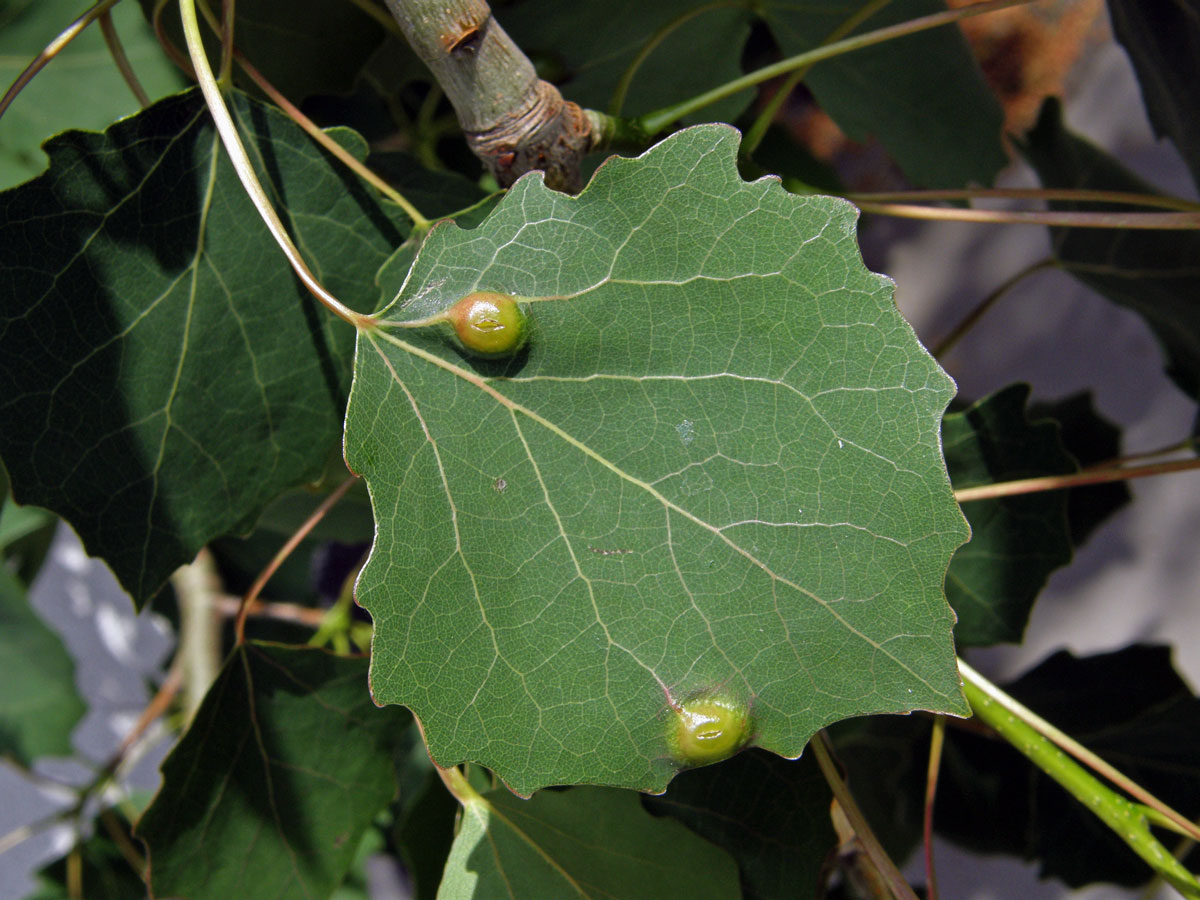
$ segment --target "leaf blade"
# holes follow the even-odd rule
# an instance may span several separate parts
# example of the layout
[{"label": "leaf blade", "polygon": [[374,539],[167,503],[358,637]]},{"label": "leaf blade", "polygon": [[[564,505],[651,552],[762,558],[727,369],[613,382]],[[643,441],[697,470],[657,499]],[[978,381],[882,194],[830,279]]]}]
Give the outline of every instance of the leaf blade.
[{"label": "leaf blade", "polygon": [[[533,333],[524,356],[508,362],[472,363],[431,330],[361,335],[347,424],[347,462],[366,479],[377,514],[377,541],[358,583],[358,598],[376,620],[371,684],[376,699],[413,707],[438,763],[480,762],[523,795],[549,783],[605,783],[660,791],[676,769],[664,745],[672,703],[696,691],[723,689],[752,706],[759,745],[796,756],[816,728],[845,715],[925,705],[961,712],[941,582],[950,550],[966,535],[939,456],[936,424],[952,389],[891,304],[889,283],[863,268],[853,237],[854,210],[839,200],[789,196],[772,179],[747,184],[736,175],[737,132],[718,125],[683,131],[637,160],[611,159],[577,200],[549,192],[534,178],[519,182],[487,221],[468,233],[443,225],[429,233],[392,314],[419,321],[474,290],[498,290],[529,298]],[[850,578],[840,571],[852,557],[866,560]]]}]

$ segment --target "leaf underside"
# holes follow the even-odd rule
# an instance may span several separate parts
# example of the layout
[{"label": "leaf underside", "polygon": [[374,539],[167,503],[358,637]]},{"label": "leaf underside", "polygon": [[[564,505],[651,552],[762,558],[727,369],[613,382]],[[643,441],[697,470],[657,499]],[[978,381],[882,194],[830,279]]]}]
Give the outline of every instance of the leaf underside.
[{"label": "leaf underside", "polygon": [[714,690],[751,708],[755,744],[794,757],[818,727],[848,716],[928,708],[963,714],[943,582],[949,557],[967,535],[939,453],[939,421],[954,388],[893,307],[891,282],[864,269],[854,238],[855,210],[840,199],[790,196],[772,178],[746,184],[736,173],[737,132],[726,126],[701,126],[678,133],[636,160],[612,158],[577,199],[548,191],[537,176],[521,179],[484,223],[469,232],[444,224],[428,234],[403,290],[384,318],[415,321],[435,314],[474,289],[529,297],[532,339],[517,359],[484,363],[464,358],[438,328],[382,328],[361,333],[345,434],[347,462],[366,479],[378,520],[375,546],[358,584],[358,598],[376,620],[371,676],[375,699],[412,707],[438,763],[481,762],[522,795],[548,784],[589,782],[661,791],[677,768],[664,741],[675,702]]}]

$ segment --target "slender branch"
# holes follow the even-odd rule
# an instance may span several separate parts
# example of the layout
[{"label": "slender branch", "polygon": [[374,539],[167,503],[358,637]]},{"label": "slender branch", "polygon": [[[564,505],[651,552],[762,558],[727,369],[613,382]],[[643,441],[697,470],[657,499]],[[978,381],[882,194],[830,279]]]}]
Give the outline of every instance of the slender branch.
[{"label": "slender branch", "polygon": [[4,113],[28,83],[53,59],[90,24],[106,14],[119,0],[101,0],[76,19],[42,50],[26,67],[19,75],[0,100],[0,117]]},{"label": "slender branch", "polygon": [[1140,787],[999,689],[961,660],[959,666],[964,692],[974,712],[998,734],[1059,784],[1102,821],[1139,856],[1186,896],[1200,899],[1200,883],[1151,833],[1148,811],[1118,794],[1065,754],[1070,753],[1147,804],[1151,810],[1190,833],[1196,832],[1195,826]]},{"label": "slender branch", "polygon": [[926,890],[927,900],[939,900],[939,896],[933,852],[933,825],[934,809],[944,742],[946,723],[946,717],[939,715],[934,720],[931,736],[924,803],[923,828],[924,857],[926,873]]},{"label": "slender branch", "polygon": [[1087,485],[1127,480],[1191,470],[1200,469],[1200,459],[1194,458],[1132,467],[1123,467],[1104,470],[1088,470],[1068,474],[1037,477],[959,489],[954,492],[955,498],[960,504],[977,500],[1077,487]]},{"label": "slender branch", "polygon": [[235,640],[239,646],[245,641],[244,628],[249,609],[266,584],[286,559],[359,478],[355,474],[348,478],[326,497],[303,524],[291,536],[257,577],[243,598],[235,623]]},{"label": "slender branch", "polygon": [[929,29],[953,23],[963,19],[1015,6],[1028,4],[1036,0],[990,0],[984,2],[915,19],[862,34],[813,49],[765,67],[684,101],[647,114],[632,121],[634,129],[652,137],[684,117],[741,91],[791,72],[840,55]]},{"label": "slender branch", "polygon": [[285,97],[236,47],[234,53],[238,63],[250,78],[298,125],[325,149],[360,177],[401,207],[413,223],[416,232],[426,232],[432,223],[409,201],[399,192],[334,140]]},{"label": "slender branch", "polygon": [[[960,658],[958,666],[968,698],[974,709],[977,701],[985,707],[995,704],[1031,730],[1081,762],[1172,823],[1181,834],[1200,840],[1200,827],[1167,805],[1091,751],[1025,706],[991,682]],[[984,719],[995,728],[991,716]]]},{"label": "slender branch", "polygon": [[1146,212],[1014,211],[932,207],[918,205],[860,202],[856,204],[862,211],[894,217],[929,220],[1000,224],[1032,224],[1036,225],[1087,228],[1158,230],[1200,230],[1200,212],[1177,212],[1155,213]]},{"label": "slender branch", "polygon": [[[322,609],[289,603],[256,600],[247,606],[245,616],[250,617],[258,617],[296,623],[305,626],[315,628],[320,627],[327,613]],[[242,598],[228,595],[216,599],[215,607],[219,614],[227,618],[236,618],[242,608]]]},{"label": "slender branch", "polygon": [[930,351],[935,358],[941,359],[975,326],[997,301],[1007,294],[1014,286],[1028,276],[1045,268],[1053,267],[1058,263],[1054,257],[1047,257],[1032,264],[1017,272],[988,294],[939,342]]},{"label": "slender branch", "polygon": [[819,766],[833,794],[872,863],[885,880],[897,900],[917,900],[916,895],[878,841],[839,772],[833,757],[833,749],[824,731],[819,731],[809,743]]},{"label": "slender branch", "polygon": [[195,0],[180,0],[181,17],[189,54],[201,89],[226,151],[243,187],[296,274],[312,294],[333,313],[358,328],[371,327],[372,316],[360,314],[348,308],[323,286],[311,271],[291,239],[274,209],[254,170],[206,57],[197,19]]},{"label": "slender branch", "polygon": [[141,107],[145,108],[150,105],[150,100],[132,68],[112,21],[111,11],[106,11],[99,17],[99,26],[108,49],[120,73]]},{"label": "slender branch", "polygon": [[918,190],[883,192],[849,193],[842,196],[854,203],[903,203],[909,201],[944,201],[994,199],[1022,199],[1123,204],[1162,208],[1183,211],[1200,211],[1200,203],[1180,198],[1144,193],[1082,189],[1006,188],[975,188],[948,190]]},{"label": "slender branch", "polygon": [[563,99],[557,88],[536,76],[532,63],[497,23],[485,0],[386,0],[389,8],[411,46],[428,66],[453,106],[469,146],[504,187],[529,170],[543,170],[549,187],[576,193],[582,186],[579,161],[595,144],[596,118]]}]

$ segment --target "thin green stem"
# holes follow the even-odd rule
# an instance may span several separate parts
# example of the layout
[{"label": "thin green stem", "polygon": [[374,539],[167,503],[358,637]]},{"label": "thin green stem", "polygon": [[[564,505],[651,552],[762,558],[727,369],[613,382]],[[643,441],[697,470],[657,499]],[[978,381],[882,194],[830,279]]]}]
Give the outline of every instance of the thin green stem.
[{"label": "thin green stem", "polygon": [[439,776],[450,792],[463,807],[473,804],[486,802],[480,794],[473,788],[460,768],[456,766],[446,768],[438,766],[435,761],[434,766]]},{"label": "thin green stem", "polygon": [[924,803],[923,828],[924,857],[926,873],[926,890],[927,900],[939,900],[939,896],[933,852],[933,816],[943,748],[946,724],[946,717],[938,715],[934,720],[931,736]]},{"label": "thin green stem", "polygon": [[360,314],[348,308],[323,286],[311,271],[282,224],[256,174],[205,54],[197,18],[195,0],[179,0],[183,28],[190,58],[200,87],[226,151],[244,189],[295,272],[311,293],[333,313],[358,328],[368,327],[373,320],[369,315]]},{"label": "thin green stem", "polygon": [[996,686],[963,660],[958,659],[959,670],[964,682],[971,685],[1047,739],[1163,817],[1163,821],[1170,821],[1179,833],[1200,840],[1200,827],[1167,805],[1102,759]]},{"label": "thin green stem", "polygon": [[849,193],[842,196],[854,203],[903,203],[909,201],[945,201],[989,199],[1022,199],[1123,204],[1156,207],[1187,212],[1200,211],[1200,202],[1160,195],[1132,192],[1079,189],[1009,188],[976,188],[948,190],[917,190],[886,192]]},{"label": "thin green stem", "polygon": [[1154,213],[1150,212],[1021,211],[949,208],[904,204],[856,202],[861,211],[901,218],[995,224],[1027,224],[1064,227],[1153,230],[1200,230],[1200,212],[1176,212]]},{"label": "thin green stem", "polygon": [[119,0],[101,0],[76,19],[42,50],[26,67],[18,76],[0,100],[0,117],[4,113],[28,83],[53,59],[90,24],[105,15]]},{"label": "thin green stem", "polygon": [[1193,458],[1131,467],[1119,467],[1098,470],[1092,469],[1074,473],[1029,478],[959,489],[954,492],[955,499],[959,504],[979,500],[1030,493],[1064,489],[1200,469],[1200,459]]},{"label": "thin green stem", "polygon": [[657,134],[682,118],[739,92],[788,73],[834,57],[925,30],[949,24],[974,16],[1029,3],[1036,0],[989,0],[985,2],[923,17],[872,31],[810,50],[760,69],[677,104],[652,112],[633,120],[635,130],[652,136]]},{"label": "thin green stem", "polygon": [[619,117],[633,79],[644,62],[667,37],[688,21],[700,15],[717,9],[742,6],[740,0],[719,0],[695,8],[681,14],[664,25],[648,39],[624,71],[609,103],[608,115],[615,118]]},{"label": "thin green stem", "polygon": [[[743,137],[740,152],[743,157],[750,157],[758,147],[783,105],[799,83],[805,78],[811,69],[811,65],[800,68],[793,72],[789,76],[765,105]],[[893,0],[871,0],[849,17],[822,41],[822,46],[828,45],[844,38],[860,25],[876,13],[890,4]]]},{"label": "thin green stem", "polygon": [[1028,276],[1036,272],[1056,265],[1056,258],[1046,257],[1028,266],[1014,274],[986,296],[939,342],[930,351],[936,359],[942,359],[982,318],[990,309],[1018,283]]},{"label": "thin green stem", "polygon": [[1200,899],[1200,883],[1152,834],[1146,808],[1125,798],[1099,780],[1068,755],[1077,749],[1087,756],[1086,764],[1112,780],[1110,772],[1121,779],[1123,788],[1131,784],[1145,798],[1155,800],[1153,808],[1175,822],[1194,829],[1189,822],[1066,736],[993,685],[960,659],[959,666],[965,695],[975,715],[1072,795],[1111,829],[1140,857],[1185,896]]},{"label": "thin green stem", "polygon": [[897,900],[918,900],[911,887],[878,841],[842,777],[833,756],[833,749],[824,731],[819,731],[809,743],[824,777],[850,825],[875,869],[884,879]]},{"label": "thin green stem", "polygon": [[99,18],[99,26],[107,47],[120,73],[142,109],[150,105],[150,100],[132,68],[112,21],[111,12],[106,10]]}]

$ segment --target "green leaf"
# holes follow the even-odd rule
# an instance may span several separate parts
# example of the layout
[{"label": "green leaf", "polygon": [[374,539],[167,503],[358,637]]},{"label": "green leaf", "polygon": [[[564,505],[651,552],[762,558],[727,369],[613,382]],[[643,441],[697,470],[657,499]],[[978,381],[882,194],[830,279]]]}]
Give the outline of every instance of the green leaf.
[{"label": "green leaf", "polygon": [[[852,139],[862,142],[876,137],[912,182],[921,187],[961,187],[970,183],[989,184],[1008,161],[1002,142],[1003,115],[958,27],[946,26],[910,35],[817,64],[804,81],[823,108]],[[786,57],[815,48],[863,6],[861,0],[817,0],[800,4],[766,0],[763,14]],[[942,0],[909,0],[885,5],[852,33],[860,33],[946,10]]]},{"label": "green leaf", "polygon": [[[152,596],[173,570],[219,534],[247,531],[263,507],[285,489],[317,478],[339,440],[354,332],[323,311],[297,281],[228,165],[198,92],[172,97],[100,134],[71,132],[50,141],[51,171],[0,196],[0,447],[18,500],[49,508],[71,522],[91,554],[103,557],[138,604]],[[232,103],[300,246],[325,284],[346,303],[364,310],[375,304],[374,274],[408,228],[397,211],[367,192],[282,114],[235,94]]]},{"label": "green leaf", "polygon": [[1145,105],[1156,134],[1170,138],[1184,158],[1196,183],[1200,186],[1200,122],[1195,113],[1200,106],[1200,3],[1195,0],[1107,0],[1114,33],[1129,55],[1137,75]]},{"label": "green leaf", "polygon": [[396,786],[392,749],[410,720],[399,711],[376,709],[365,687],[366,660],[338,657],[316,650],[249,644],[235,651],[210,689],[187,733],[162,765],[163,786],[136,828],[147,847],[151,883],[155,896],[223,900],[233,897],[326,898],[342,879],[354,859],[365,830],[394,797]]},{"label": "green leaf", "polygon": [[[1167,374],[1190,396],[1200,399],[1200,304],[1195,303],[1200,291],[1200,274],[1195,265],[1200,256],[1200,233],[1193,231],[1161,231],[1078,228],[1052,228],[1053,250],[1062,268],[1111,301],[1140,315],[1163,346],[1167,359]],[[1025,136],[1023,152],[1047,188],[1079,188],[1159,193],[1102,150],[1067,130],[1062,122],[1059,102],[1050,98],[1044,105],[1035,128]],[[1063,202],[1051,205],[1061,209],[1096,209]]]},{"label": "green leaf", "polygon": [[[1064,651],[1056,654],[1004,689],[1118,768],[1129,777],[1191,819],[1200,814],[1200,766],[1194,749],[1200,741],[1200,702],[1172,667],[1168,647],[1135,645],[1116,652],[1078,658]],[[937,831],[973,849],[990,853],[1003,852],[1041,861],[1041,877],[1055,877],[1074,887],[1103,880],[1131,886],[1146,882],[1153,873],[1121,839],[1008,744],[958,729],[949,729],[935,819]],[[1196,856],[1184,861],[1196,868]]]},{"label": "green leaf", "polygon": [[651,811],[676,818],[698,834],[730,853],[738,863],[744,900],[813,900],[820,895],[818,888],[826,858],[837,841],[829,817],[831,794],[811,755],[794,762],[759,751],[749,751],[718,765],[682,774],[673,781],[664,796],[644,798]]},{"label": "green leaf", "polygon": [[58,635],[48,628],[30,606],[23,586],[7,572],[0,570],[0,671],[5,673],[4,689],[0,693],[0,756],[9,756],[28,768],[40,756],[64,756],[72,754],[71,732],[87,710],[76,689],[74,677],[75,662],[64,647]]},{"label": "green leaf", "polygon": [[[1051,418],[1059,424],[1061,442],[1081,468],[1117,459],[1121,451],[1121,430],[1095,409],[1091,392],[1079,392],[1056,401],[1031,405],[1028,412],[1031,419]],[[1067,493],[1067,514],[1071,542],[1074,547],[1081,547],[1096,529],[1115,512],[1131,500],[1130,489],[1123,481],[1072,488]]]},{"label": "green leaf", "polygon": [[440,765],[478,761],[523,795],[547,784],[590,782],[661,791],[677,769],[666,740],[677,705],[702,692],[750,705],[753,744],[797,757],[816,728],[849,715],[920,708],[963,712],[942,584],[950,554],[967,536],[940,457],[939,422],[953,387],[894,308],[891,282],[864,269],[854,238],[855,210],[836,198],[790,196],[771,178],[747,184],[736,175],[737,133],[727,126],[699,126],[676,134],[636,160],[612,158],[577,199],[549,191],[537,177],[522,179],[478,229],[437,226],[428,236],[390,316],[414,322],[441,311],[475,289],[529,297],[531,341],[514,360],[482,362],[463,357],[439,327],[381,329],[362,333],[347,421],[346,461],[366,478],[377,515],[376,544],[358,583],[358,598],[376,620],[371,682],[377,701],[411,706]]},{"label": "green leaf", "polygon": [[0,507],[0,569],[15,576],[20,583],[26,586],[30,585],[39,570],[50,548],[59,520],[47,511],[34,506],[21,506],[15,503],[5,489]]},{"label": "green leaf", "polygon": [[[375,49],[382,43],[385,33],[381,24],[353,3],[342,0],[290,0],[286,4],[274,0],[239,0],[236,4],[235,38],[238,49],[283,94],[298,103],[312,95],[345,93],[353,89],[358,75]],[[185,46],[176,2],[164,7],[163,25],[177,47]],[[215,35],[205,26],[204,36],[211,61],[220,59],[220,47]],[[236,64],[233,70],[238,85],[257,93],[255,85]],[[151,18],[157,0],[140,0],[146,19]]]},{"label": "green leaf", "polygon": [[734,900],[739,897],[736,867],[728,855],[669,819],[654,819],[642,808],[636,793],[605,788],[578,788],[565,792],[545,791],[525,801],[502,789],[488,793],[466,804],[437,900],[483,900],[487,898],[530,898],[575,897],[593,900],[661,900],[683,896],[693,900]]},{"label": "green leaf", "polygon": [[[565,97],[587,108],[607,111],[624,74],[642,51],[651,50],[636,70],[620,114],[631,117],[659,109],[721,85],[742,75],[740,61],[752,20],[742,4],[703,4],[693,0],[659,0],[653,4],[635,0],[587,0],[566,5],[556,0],[527,0],[500,11],[498,18],[520,47],[535,59],[547,59]],[[745,91],[703,110],[688,122],[732,121],[747,107],[754,93]]]},{"label": "green leaf", "polygon": [[[1056,491],[974,501],[962,506],[972,530],[971,541],[956,552],[947,573],[946,594],[958,617],[955,634],[957,644],[977,646],[1020,641],[1032,606],[1052,571],[1069,563],[1073,555],[1067,524],[1065,492]],[[947,415],[943,423],[943,441],[947,465],[955,489],[1038,476],[1076,472],[1078,467],[1062,445],[1056,423],[1046,420],[1031,423],[1025,410],[1030,390],[1027,384],[1011,385],[977,403],[964,412]]]},{"label": "green leaf", "polygon": [[[0,133],[0,189],[36,176],[46,168],[46,158],[39,148],[47,137],[69,128],[102,128],[118,118],[137,112],[138,102],[116,68],[97,25],[93,24],[73,41],[33,79],[3,117]],[[86,0],[47,2],[43,0],[8,0],[0,10],[0,84],[10,85],[30,61],[93,3]],[[164,55],[132,3],[114,6],[111,16],[128,58],[144,89],[153,99],[174,92],[184,85],[180,74]]]}]

